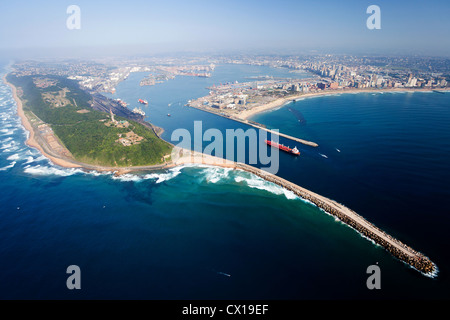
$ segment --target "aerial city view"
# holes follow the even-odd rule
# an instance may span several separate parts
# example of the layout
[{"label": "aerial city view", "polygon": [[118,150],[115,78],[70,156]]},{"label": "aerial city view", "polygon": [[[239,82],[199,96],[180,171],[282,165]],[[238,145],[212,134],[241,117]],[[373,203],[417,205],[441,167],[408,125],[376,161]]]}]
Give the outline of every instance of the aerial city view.
[{"label": "aerial city view", "polygon": [[[0,225],[0,300],[82,299],[197,300],[258,300],[449,299],[450,260],[447,254],[450,198],[450,37],[450,4],[442,2],[396,1],[361,2],[247,1],[130,1],[126,2],[84,1],[67,2],[39,0],[28,4],[2,3],[0,14],[0,198],[2,203]],[[202,307],[201,303],[190,303],[173,311],[180,316],[231,314],[230,308]],[[245,305],[244,314],[264,314],[271,311],[270,302],[261,306]],[[411,20],[427,27],[412,29]]]}]

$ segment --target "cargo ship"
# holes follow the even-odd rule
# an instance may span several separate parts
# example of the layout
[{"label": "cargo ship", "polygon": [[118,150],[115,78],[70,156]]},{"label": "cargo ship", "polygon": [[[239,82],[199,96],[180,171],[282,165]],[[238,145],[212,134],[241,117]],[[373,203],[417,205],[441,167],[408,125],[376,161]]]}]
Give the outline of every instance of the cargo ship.
[{"label": "cargo ship", "polygon": [[139,99],[138,100],[139,103],[147,105],[149,103],[145,100]]},{"label": "cargo ship", "polygon": [[294,155],[300,155],[300,154],[299,150],[295,147],[291,149],[292,148],[287,147],[282,144],[279,144],[275,142],[267,140],[265,140],[266,144],[270,145],[271,146],[279,149],[286,152],[290,153]]}]

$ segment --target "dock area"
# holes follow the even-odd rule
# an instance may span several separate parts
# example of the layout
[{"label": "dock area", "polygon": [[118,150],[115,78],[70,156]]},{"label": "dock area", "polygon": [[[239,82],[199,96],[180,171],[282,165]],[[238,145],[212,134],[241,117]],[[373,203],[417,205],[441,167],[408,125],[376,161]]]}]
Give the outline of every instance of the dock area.
[{"label": "dock area", "polygon": [[264,130],[272,134],[277,134],[275,135],[281,136],[290,140],[298,142],[303,144],[306,145],[314,147],[318,147],[318,144],[314,142],[305,140],[285,134],[280,132],[276,132],[270,129],[268,129],[254,122],[253,123],[248,121],[249,120],[236,120],[261,130]]},{"label": "dock area", "polygon": [[273,131],[273,130],[267,128],[263,125],[253,121],[248,120],[244,120],[236,117],[223,114],[202,108],[196,106],[190,105],[190,107],[219,116],[238,122],[248,125],[261,130],[264,130],[272,134],[278,135],[293,141],[297,142],[313,147],[318,147],[318,144],[314,142],[305,140],[282,133]]}]

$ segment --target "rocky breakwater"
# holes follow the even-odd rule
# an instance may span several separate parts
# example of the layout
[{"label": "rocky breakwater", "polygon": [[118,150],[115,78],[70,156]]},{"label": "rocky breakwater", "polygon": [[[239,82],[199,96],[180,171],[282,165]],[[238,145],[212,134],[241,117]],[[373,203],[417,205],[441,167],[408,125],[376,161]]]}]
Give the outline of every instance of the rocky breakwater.
[{"label": "rocky breakwater", "polygon": [[281,186],[293,192],[300,197],[311,202],[328,213],[334,216],[344,223],[358,231],[364,236],[372,240],[376,243],[384,248],[394,256],[427,276],[437,276],[437,266],[427,257],[389,235],[375,226],[353,211],[339,203],[308,190],[277,176],[245,164],[237,163],[236,168],[250,172],[266,180]]}]

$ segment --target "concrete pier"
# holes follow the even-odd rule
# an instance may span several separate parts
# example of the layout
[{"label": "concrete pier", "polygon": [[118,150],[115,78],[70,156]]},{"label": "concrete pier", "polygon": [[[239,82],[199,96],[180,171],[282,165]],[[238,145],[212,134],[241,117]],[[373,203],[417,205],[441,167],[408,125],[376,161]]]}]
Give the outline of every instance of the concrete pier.
[{"label": "concrete pier", "polygon": [[261,130],[264,130],[272,134],[275,134],[291,140],[294,141],[310,146],[314,147],[318,147],[318,144],[314,142],[309,141],[278,132],[274,132],[273,130],[268,129],[261,124],[258,123],[253,121],[245,120],[238,118],[239,117],[230,116],[209,110],[199,107],[191,105],[190,106],[190,107],[195,108],[199,110],[217,115],[228,119],[248,125]]},{"label": "concrete pier", "polygon": [[274,131],[261,126],[255,123],[251,123],[247,121],[241,121],[246,124],[254,127],[261,130],[264,130],[272,134],[276,134],[276,135],[284,137],[293,141],[295,141],[303,144],[306,145],[314,147],[318,147],[318,145],[317,143],[305,140],[291,136],[278,132],[274,132]]}]

